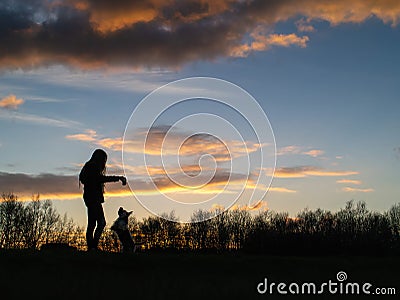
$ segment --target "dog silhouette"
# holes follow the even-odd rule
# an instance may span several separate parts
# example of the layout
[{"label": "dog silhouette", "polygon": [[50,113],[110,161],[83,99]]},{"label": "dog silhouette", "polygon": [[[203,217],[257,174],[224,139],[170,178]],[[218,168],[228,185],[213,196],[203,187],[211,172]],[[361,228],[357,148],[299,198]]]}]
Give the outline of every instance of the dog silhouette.
[{"label": "dog silhouette", "polygon": [[111,228],[117,235],[121,243],[122,247],[122,252],[125,253],[132,252],[130,253],[136,252],[136,245],[132,237],[128,227],[128,220],[129,216],[134,212],[132,211],[129,212],[124,209],[121,206],[118,211],[118,213],[119,217],[115,220]]}]

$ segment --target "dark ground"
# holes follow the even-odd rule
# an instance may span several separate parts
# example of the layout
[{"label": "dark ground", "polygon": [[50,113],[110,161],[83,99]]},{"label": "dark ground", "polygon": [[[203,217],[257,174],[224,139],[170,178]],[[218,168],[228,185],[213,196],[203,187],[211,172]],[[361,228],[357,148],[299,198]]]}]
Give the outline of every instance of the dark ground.
[{"label": "dark ground", "polygon": [[309,257],[261,256],[242,254],[148,253],[125,254],[109,253],[91,253],[55,250],[51,251],[11,251],[0,251],[0,299],[212,299],[354,299],[354,296],[322,294],[317,296],[305,295],[301,297],[297,295],[284,296],[277,293],[259,295],[256,290],[257,284],[267,277],[269,282],[281,282],[292,283],[313,282],[321,284],[330,280],[337,282],[336,275],[339,271],[347,272],[348,279],[344,282],[372,283],[371,291],[376,287],[395,287],[397,295],[378,296],[374,295],[360,297],[356,299],[399,299],[400,289],[400,257]]}]

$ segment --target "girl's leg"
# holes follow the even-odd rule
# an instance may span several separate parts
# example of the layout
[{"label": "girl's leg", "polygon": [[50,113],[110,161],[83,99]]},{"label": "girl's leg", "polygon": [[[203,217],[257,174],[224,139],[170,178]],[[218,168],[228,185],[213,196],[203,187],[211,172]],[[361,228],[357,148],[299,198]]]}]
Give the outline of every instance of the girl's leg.
[{"label": "girl's leg", "polygon": [[103,209],[102,204],[97,204],[96,207],[95,211],[97,224],[94,234],[93,241],[93,247],[96,248],[97,248],[101,235],[106,225],[106,222]]},{"label": "girl's leg", "polygon": [[86,234],[86,238],[88,250],[95,248],[93,235],[96,225],[96,215],[95,211],[96,209],[92,206],[88,206],[87,209],[87,214],[88,220]]}]

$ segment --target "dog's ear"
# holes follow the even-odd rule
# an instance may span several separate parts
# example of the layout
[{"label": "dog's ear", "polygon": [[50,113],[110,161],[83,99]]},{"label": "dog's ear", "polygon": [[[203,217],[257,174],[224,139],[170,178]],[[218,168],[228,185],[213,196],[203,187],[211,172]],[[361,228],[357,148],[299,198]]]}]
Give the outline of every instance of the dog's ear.
[{"label": "dog's ear", "polygon": [[124,210],[121,206],[118,211],[118,215],[121,215],[123,212]]},{"label": "dog's ear", "polygon": [[132,214],[133,212],[134,211],[130,211],[129,213],[128,211],[128,216]]}]

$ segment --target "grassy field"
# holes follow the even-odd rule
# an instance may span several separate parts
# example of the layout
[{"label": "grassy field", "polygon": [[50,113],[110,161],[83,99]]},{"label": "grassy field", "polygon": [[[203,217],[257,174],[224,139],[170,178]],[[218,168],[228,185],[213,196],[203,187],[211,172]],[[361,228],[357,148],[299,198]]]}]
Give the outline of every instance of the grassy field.
[{"label": "grassy field", "polygon": [[62,251],[0,251],[0,281],[1,299],[119,299],[122,295],[124,299],[334,299],[353,299],[353,296],[323,294],[317,296],[281,295],[277,293],[261,295],[257,293],[256,285],[267,277],[269,282],[301,283],[306,282],[322,283],[331,279],[336,282],[336,274],[340,271],[346,272],[348,277],[347,282],[370,283],[375,287],[396,287],[397,296],[365,296],[356,298],[397,299],[400,292],[400,257],[302,257],[260,256],[241,254],[204,254],[184,253],[180,254],[152,253],[123,254],[111,253],[93,253]]}]

